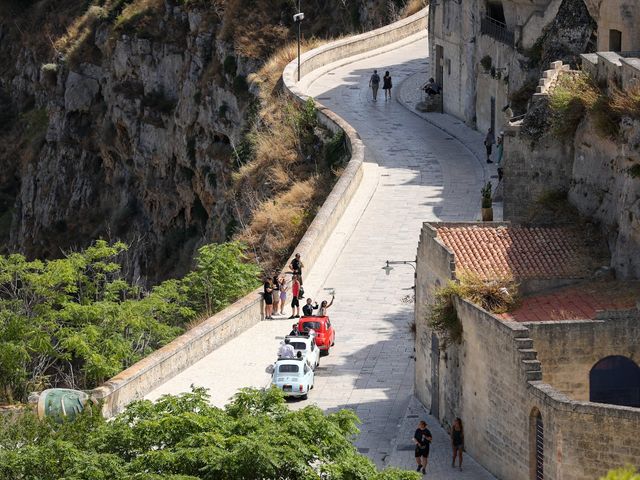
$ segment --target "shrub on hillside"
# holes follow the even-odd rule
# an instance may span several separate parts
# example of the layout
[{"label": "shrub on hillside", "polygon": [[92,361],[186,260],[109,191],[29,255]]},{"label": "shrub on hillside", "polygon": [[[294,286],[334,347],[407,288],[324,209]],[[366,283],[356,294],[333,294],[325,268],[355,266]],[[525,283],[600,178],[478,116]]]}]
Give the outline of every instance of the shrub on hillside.
[{"label": "shrub on hillside", "polygon": [[200,314],[210,314],[220,310],[256,286],[257,266],[244,262],[243,247],[236,243],[203,246],[198,253],[195,269],[181,280],[170,280],[156,286],[150,293],[124,280],[118,260],[127,248],[123,243],[110,244],[101,240],[83,251],[71,253],[62,259],[46,261],[29,261],[17,254],[0,257],[0,401],[24,401],[30,392],[52,386],[85,389],[94,387],[168,342],[184,331],[185,326]]},{"label": "shrub on hillside", "polygon": [[494,314],[506,313],[517,304],[517,285],[510,276],[497,277],[493,279],[485,279],[472,272],[462,272],[457,275],[457,281],[450,281],[443,287],[436,290],[434,303],[430,306],[427,318],[428,323],[441,337],[445,346],[450,342],[459,342],[462,337],[462,325],[456,311],[453,299],[457,296],[467,300]]}]

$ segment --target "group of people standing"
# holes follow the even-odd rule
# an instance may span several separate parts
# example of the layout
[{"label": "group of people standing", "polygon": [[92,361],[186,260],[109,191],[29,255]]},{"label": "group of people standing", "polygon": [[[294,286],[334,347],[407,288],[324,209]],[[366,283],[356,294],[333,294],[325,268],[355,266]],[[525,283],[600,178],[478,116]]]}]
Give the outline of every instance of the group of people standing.
[{"label": "group of people standing", "polygon": [[[284,311],[286,304],[289,290],[291,290],[292,299],[290,304],[292,311],[291,315],[288,319],[300,318],[300,299],[304,299],[304,292],[302,276],[302,271],[304,267],[300,254],[297,253],[289,266],[291,270],[292,277],[290,287],[283,275],[279,275],[276,273],[271,277],[264,278],[263,289],[263,297],[265,304],[265,319],[273,319],[273,315],[285,315]],[[335,296],[332,296],[331,302],[322,301],[320,305],[314,303],[310,297],[302,308],[303,316],[314,316],[314,310],[318,310],[317,316],[326,316],[328,308],[332,307]]]},{"label": "group of people standing", "polygon": [[[415,457],[417,465],[416,471],[421,472],[425,474],[428,463],[428,459],[430,451],[430,446],[433,439],[432,434],[428,427],[427,423],[421,419],[414,434],[413,441],[415,445]],[[456,459],[458,460],[458,468],[462,471],[462,463],[464,444],[464,432],[461,418],[456,418],[451,428],[451,443],[453,454],[451,467],[455,469]]]},{"label": "group of people standing", "polygon": [[[289,291],[289,287],[284,276],[274,273],[273,277],[268,277],[264,279],[263,288],[263,297],[265,304],[265,319],[272,319],[274,315],[284,315],[284,311]],[[302,270],[304,266],[299,253],[297,253],[289,266],[292,272],[291,289],[292,300],[291,303],[292,313],[289,318],[299,318],[300,314],[299,299],[304,298],[304,290],[302,286]]]}]

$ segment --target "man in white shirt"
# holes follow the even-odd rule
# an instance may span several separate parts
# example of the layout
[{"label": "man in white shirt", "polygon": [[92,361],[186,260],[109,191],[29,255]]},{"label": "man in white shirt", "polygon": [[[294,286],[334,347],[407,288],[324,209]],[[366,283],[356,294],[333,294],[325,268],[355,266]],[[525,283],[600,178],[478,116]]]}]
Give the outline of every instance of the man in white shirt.
[{"label": "man in white shirt", "polygon": [[278,351],[278,357],[280,358],[291,359],[295,358],[295,351],[288,338],[285,338],[284,343],[281,343],[281,345]]}]

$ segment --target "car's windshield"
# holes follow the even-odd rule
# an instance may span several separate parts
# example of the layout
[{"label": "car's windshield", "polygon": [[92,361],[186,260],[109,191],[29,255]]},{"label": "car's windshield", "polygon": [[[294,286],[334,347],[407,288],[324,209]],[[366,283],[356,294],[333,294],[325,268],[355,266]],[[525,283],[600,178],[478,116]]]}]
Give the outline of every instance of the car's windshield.
[{"label": "car's windshield", "polygon": [[320,330],[321,328],[321,324],[320,322],[310,321],[311,322],[306,322],[302,324],[303,329],[307,330],[309,329]]},{"label": "car's windshield", "polygon": [[285,365],[280,365],[278,369],[279,373],[298,373],[299,371],[299,367],[298,365],[288,364],[283,364]]},{"label": "car's windshield", "polygon": [[303,342],[290,342],[290,346],[291,344],[295,350],[306,350],[306,344]]}]

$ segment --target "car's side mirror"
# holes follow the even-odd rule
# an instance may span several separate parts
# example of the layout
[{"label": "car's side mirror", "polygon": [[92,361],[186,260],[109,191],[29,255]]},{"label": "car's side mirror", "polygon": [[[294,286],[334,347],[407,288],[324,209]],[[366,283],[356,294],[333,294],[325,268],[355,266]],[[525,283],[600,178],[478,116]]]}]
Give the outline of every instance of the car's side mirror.
[{"label": "car's side mirror", "polygon": [[269,374],[273,374],[275,370],[275,368],[273,364],[271,364],[266,367],[265,372]]}]

